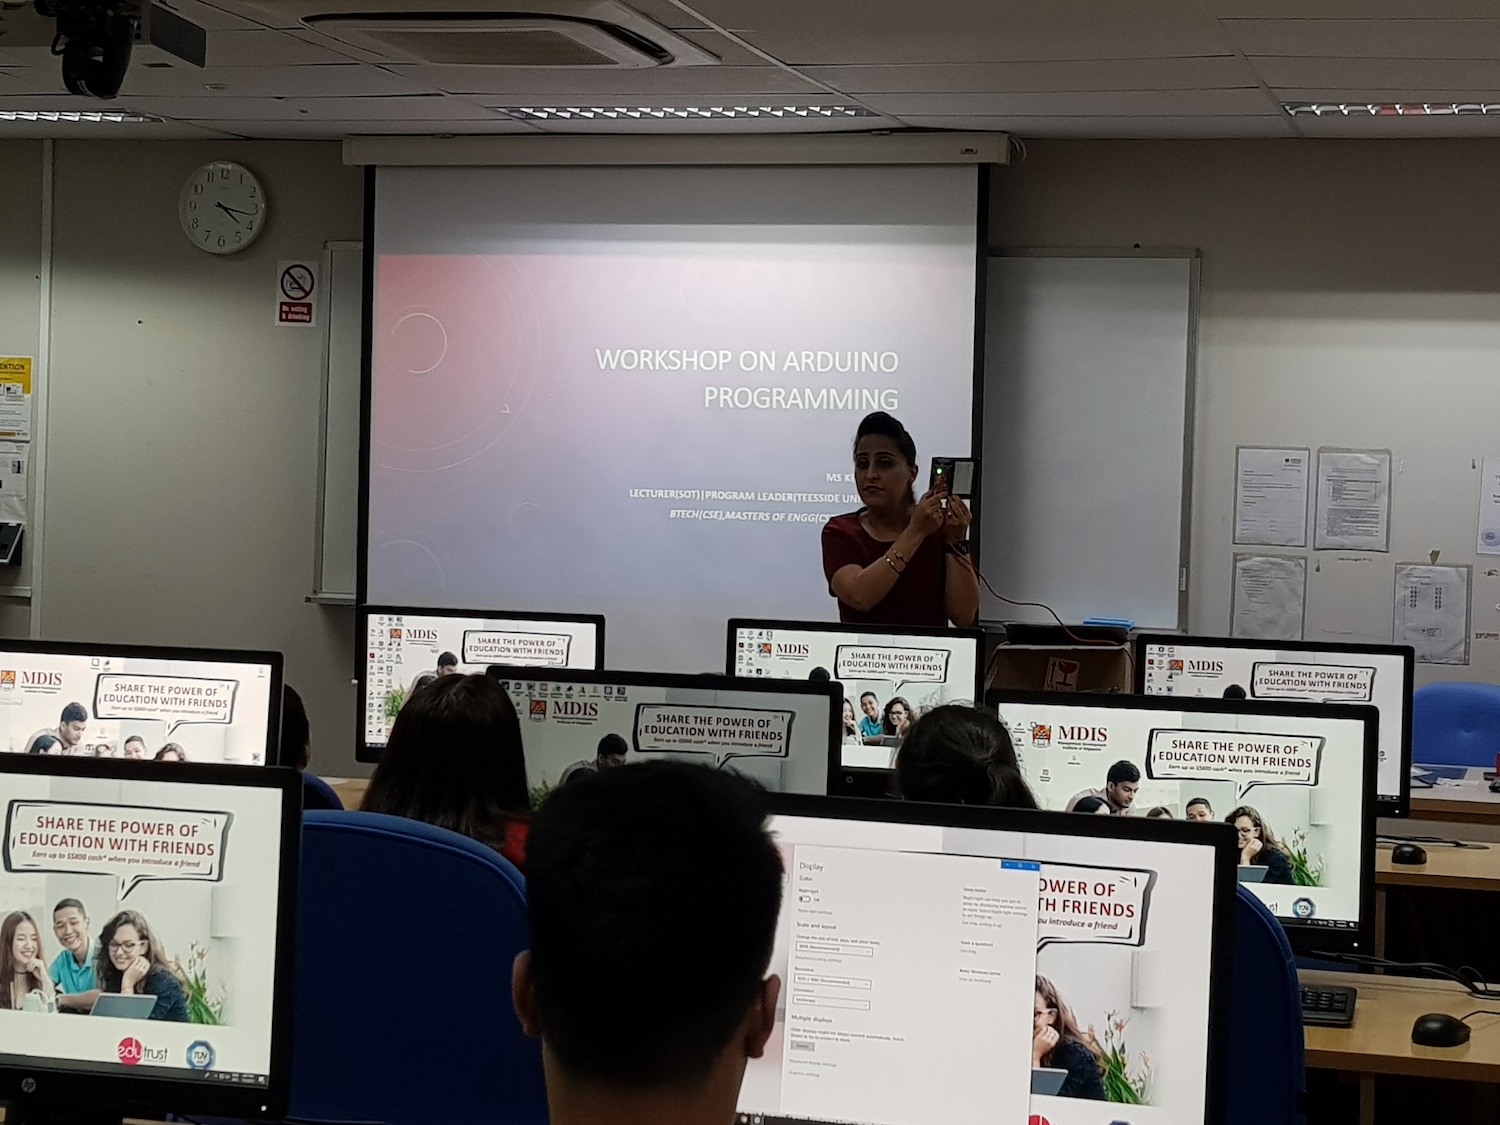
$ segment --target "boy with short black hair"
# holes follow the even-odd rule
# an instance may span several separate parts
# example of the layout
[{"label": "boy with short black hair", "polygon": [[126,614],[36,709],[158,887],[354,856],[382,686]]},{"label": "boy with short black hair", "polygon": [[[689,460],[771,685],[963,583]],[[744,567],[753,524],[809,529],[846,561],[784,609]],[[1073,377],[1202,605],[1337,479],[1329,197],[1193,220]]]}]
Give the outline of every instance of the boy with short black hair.
[{"label": "boy with short black hair", "polygon": [[528,840],[528,895],[532,946],[514,964],[513,995],[522,1026],[542,1040],[552,1125],[730,1125],[747,1061],[762,1054],[773,1027],[781,980],[767,974],[780,905],[782,874],[779,853],[765,831],[765,805],[761,790],[733,773],[677,762],[639,763],[590,776],[553,793],[538,814]]}]

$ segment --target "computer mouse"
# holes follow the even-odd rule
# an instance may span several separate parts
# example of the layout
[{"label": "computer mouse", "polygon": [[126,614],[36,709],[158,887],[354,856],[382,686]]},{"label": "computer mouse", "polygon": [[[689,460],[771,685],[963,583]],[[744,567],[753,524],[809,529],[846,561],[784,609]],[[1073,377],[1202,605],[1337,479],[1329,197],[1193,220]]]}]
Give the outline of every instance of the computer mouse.
[{"label": "computer mouse", "polygon": [[1392,864],[1413,865],[1421,865],[1427,863],[1427,854],[1424,848],[1412,843],[1400,843],[1393,848],[1391,859]]},{"label": "computer mouse", "polygon": [[1411,1036],[1413,1043],[1426,1046],[1444,1048],[1457,1047],[1469,1041],[1471,1032],[1469,1026],[1456,1017],[1446,1013],[1428,1013],[1418,1017],[1414,1023]]}]

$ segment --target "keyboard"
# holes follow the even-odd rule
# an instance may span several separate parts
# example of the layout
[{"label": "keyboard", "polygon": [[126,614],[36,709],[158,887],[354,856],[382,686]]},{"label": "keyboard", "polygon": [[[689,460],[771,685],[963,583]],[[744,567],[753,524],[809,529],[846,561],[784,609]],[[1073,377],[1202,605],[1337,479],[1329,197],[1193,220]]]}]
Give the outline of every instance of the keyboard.
[{"label": "keyboard", "polygon": [[1357,991],[1354,987],[1322,985],[1316,986],[1303,985],[1300,990],[1303,1024],[1308,1025],[1338,1027],[1349,1027],[1353,1024]]}]

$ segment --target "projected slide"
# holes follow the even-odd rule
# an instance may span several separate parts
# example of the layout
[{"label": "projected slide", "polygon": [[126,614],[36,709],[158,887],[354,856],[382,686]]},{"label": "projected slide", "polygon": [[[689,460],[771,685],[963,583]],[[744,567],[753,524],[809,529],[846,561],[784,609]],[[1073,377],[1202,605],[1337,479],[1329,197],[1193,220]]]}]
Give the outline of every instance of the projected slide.
[{"label": "projected slide", "polygon": [[977,176],[972,168],[498,169],[382,169],[377,178],[367,601],[430,607],[499,604],[521,609],[602,611],[611,623],[611,666],[698,671],[716,666],[721,622],[734,614],[831,619],[837,611],[822,574],[819,532],[828,516],[858,508],[850,452],[855,425],[870,410],[889,410],[912,430],[922,459],[971,451]]}]

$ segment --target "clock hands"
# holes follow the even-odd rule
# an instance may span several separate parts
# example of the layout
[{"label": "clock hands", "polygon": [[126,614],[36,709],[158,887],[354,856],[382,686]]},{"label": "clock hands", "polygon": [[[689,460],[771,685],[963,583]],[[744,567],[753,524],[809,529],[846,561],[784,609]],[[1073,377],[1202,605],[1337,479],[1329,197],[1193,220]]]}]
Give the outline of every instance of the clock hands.
[{"label": "clock hands", "polygon": [[245,211],[229,207],[221,202],[215,202],[215,206],[231,216],[238,225],[239,221],[238,216],[245,216],[250,217],[258,213],[254,211]]}]

